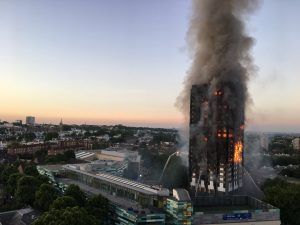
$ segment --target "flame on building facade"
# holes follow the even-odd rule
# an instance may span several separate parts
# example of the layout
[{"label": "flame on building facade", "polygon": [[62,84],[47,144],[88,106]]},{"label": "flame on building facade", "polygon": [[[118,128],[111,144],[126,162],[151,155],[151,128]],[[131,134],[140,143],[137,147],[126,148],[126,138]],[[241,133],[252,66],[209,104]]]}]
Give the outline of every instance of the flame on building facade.
[{"label": "flame on building facade", "polygon": [[191,90],[190,109],[190,131],[189,154],[189,167],[190,189],[197,193],[201,192],[210,193],[228,193],[238,189],[243,185],[242,181],[243,175],[243,149],[244,127],[244,114],[243,110],[238,109],[236,102],[231,102],[230,96],[235,94],[234,90],[229,84],[211,85],[206,83],[201,85],[193,85]]}]

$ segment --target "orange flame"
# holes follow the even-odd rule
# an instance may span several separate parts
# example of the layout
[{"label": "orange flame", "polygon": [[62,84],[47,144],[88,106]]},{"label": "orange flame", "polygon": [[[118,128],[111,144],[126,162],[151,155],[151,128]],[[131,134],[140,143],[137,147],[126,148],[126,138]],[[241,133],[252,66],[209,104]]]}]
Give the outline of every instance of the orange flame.
[{"label": "orange flame", "polygon": [[221,96],[222,95],[222,91],[219,90],[218,92],[218,90],[214,92],[214,95],[217,96]]},{"label": "orange flame", "polygon": [[242,161],[242,157],[243,145],[241,141],[239,141],[235,143],[234,150],[234,163],[241,163]]}]

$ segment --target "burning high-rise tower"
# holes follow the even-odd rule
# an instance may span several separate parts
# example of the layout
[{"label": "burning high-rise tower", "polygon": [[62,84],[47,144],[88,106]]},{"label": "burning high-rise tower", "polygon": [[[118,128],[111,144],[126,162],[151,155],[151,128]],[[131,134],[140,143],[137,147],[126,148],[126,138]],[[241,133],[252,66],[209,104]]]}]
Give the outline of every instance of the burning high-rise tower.
[{"label": "burning high-rise tower", "polygon": [[209,84],[197,85],[192,86],[191,92],[190,109],[190,132],[189,155],[189,166],[190,188],[197,192],[215,193],[219,192],[226,193],[236,190],[242,186],[243,168],[243,140],[244,118],[243,114],[238,115],[238,102],[233,103],[231,97],[236,94],[234,87],[229,83],[220,83],[213,86]]},{"label": "burning high-rise tower", "polygon": [[211,193],[221,192],[226,193],[234,191],[242,187],[243,167],[243,145],[245,109],[248,97],[247,83],[251,73],[255,71],[252,61],[250,50],[253,44],[253,39],[247,35],[244,22],[247,17],[256,7],[260,0],[192,0],[192,13],[187,38],[190,49],[192,62],[184,83],[184,88],[178,99],[177,104],[186,117],[186,124],[189,120],[189,170],[190,186],[192,190]]}]

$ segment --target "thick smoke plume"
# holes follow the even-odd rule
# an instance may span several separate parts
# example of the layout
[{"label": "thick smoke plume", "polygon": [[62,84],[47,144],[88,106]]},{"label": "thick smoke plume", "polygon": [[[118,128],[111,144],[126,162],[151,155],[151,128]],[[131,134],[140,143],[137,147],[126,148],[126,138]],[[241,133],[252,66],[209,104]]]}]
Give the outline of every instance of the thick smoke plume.
[{"label": "thick smoke plume", "polygon": [[187,123],[189,118],[190,100],[191,86],[197,84],[210,84],[211,91],[210,95],[213,95],[213,91],[221,85],[228,89],[224,100],[230,104],[229,106],[234,110],[238,121],[240,121],[244,115],[245,106],[248,99],[247,82],[251,74],[255,68],[252,63],[250,52],[254,39],[247,35],[245,31],[245,21],[250,13],[256,9],[258,0],[193,0],[193,9],[187,39],[192,59],[192,63],[184,83],[184,88],[177,100],[177,105],[184,114]]}]

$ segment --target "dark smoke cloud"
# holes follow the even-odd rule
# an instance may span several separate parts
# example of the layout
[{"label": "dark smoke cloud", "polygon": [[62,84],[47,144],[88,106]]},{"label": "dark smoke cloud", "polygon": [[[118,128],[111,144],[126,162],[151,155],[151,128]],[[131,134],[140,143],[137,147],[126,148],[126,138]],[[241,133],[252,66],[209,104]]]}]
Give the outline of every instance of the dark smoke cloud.
[{"label": "dark smoke cloud", "polygon": [[231,107],[235,109],[237,118],[244,115],[245,106],[248,99],[247,83],[250,76],[255,70],[252,61],[250,50],[254,41],[245,31],[245,21],[248,15],[256,9],[259,2],[258,0],[193,0],[193,9],[188,32],[187,39],[192,59],[192,63],[184,83],[184,88],[177,100],[176,104],[188,121],[190,101],[190,93],[192,85],[197,84],[209,83],[214,90],[218,85],[226,83],[230,90],[227,94]]}]

